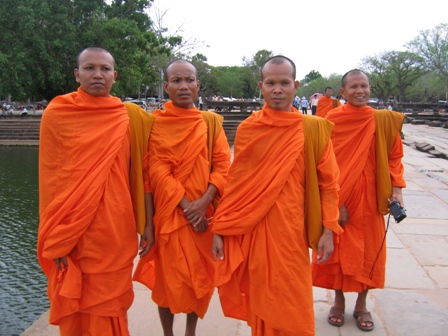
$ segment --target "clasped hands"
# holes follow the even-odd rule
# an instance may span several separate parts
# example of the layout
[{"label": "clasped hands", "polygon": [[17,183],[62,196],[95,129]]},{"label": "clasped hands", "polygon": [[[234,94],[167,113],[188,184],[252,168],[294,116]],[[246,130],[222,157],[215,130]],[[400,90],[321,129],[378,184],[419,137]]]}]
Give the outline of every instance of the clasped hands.
[{"label": "clasped hands", "polygon": [[209,203],[202,199],[200,199],[191,202],[187,201],[187,205],[183,207],[184,215],[188,222],[196,232],[205,232],[208,228],[208,223],[209,219],[206,218],[205,214],[208,207]]}]

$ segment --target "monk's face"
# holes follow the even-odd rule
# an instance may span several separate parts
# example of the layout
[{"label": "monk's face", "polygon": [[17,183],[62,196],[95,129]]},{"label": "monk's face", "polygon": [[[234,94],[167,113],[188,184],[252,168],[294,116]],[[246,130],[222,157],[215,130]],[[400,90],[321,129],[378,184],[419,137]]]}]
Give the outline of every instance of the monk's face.
[{"label": "monk's face", "polygon": [[333,94],[333,93],[332,89],[327,89],[325,92],[325,96],[329,98],[331,98]]},{"label": "monk's face", "polygon": [[341,96],[342,96],[346,99],[348,103],[354,106],[361,107],[366,105],[370,97],[371,86],[370,86],[368,78],[365,74],[361,73],[349,73],[346,79],[346,83],[343,88],[340,89]]},{"label": "monk's face", "polygon": [[291,104],[299,86],[299,82],[295,80],[293,73],[293,66],[288,62],[286,61],[280,64],[269,63],[265,64],[262,74],[262,80],[259,85],[265,101],[268,106],[273,109],[288,112],[292,111]]},{"label": "monk's face", "polygon": [[194,103],[197,97],[200,85],[199,81],[197,79],[196,70],[194,66],[187,62],[172,63],[167,70],[167,78],[164,84],[165,90],[175,106],[186,109],[194,108]]},{"label": "monk's face", "polygon": [[114,59],[108,52],[102,51],[85,50],[79,57],[78,62],[78,68],[74,70],[77,83],[79,83],[83,91],[93,96],[104,97],[108,97],[112,86],[114,84],[117,73],[114,69]]}]

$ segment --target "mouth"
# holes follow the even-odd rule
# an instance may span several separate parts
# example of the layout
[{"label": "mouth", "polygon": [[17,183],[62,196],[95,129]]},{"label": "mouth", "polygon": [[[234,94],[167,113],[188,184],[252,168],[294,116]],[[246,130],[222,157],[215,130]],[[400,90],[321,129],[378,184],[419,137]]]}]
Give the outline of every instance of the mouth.
[{"label": "mouth", "polygon": [[95,87],[103,87],[104,85],[104,84],[99,82],[95,82],[95,83],[90,84]]},{"label": "mouth", "polygon": [[272,101],[278,103],[283,101],[284,99],[281,97],[272,97],[272,99],[271,97]]}]

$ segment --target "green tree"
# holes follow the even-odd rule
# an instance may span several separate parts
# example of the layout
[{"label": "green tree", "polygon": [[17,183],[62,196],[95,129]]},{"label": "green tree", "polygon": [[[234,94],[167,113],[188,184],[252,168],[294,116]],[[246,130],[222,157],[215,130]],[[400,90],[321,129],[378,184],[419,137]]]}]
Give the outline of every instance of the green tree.
[{"label": "green tree", "polygon": [[307,85],[313,81],[314,80],[319,79],[317,78],[322,78],[322,75],[318,72],[314,70],[312,70],[306,75],[304,79],[303,79],[300,81],[304,84],[302,85]]},{"label": "green tree", "polygon": [[423,60],[419,55],[409,52],[388,51],[390,52],[384,52],[378,56],[370,57],[365,58],[362,67],[370,76],[373,94],[381,100],[386,101],[392,95],[398,97],[398,101],[406,101],[406,90],[414,84],[426,71],[424,67]]},{"label": "green tree", "polygon": [[52,99],[55,95],[71,91],[77,88],[73,72],[76,65],[76,54],[85,47],[96,45],[106,48],[114,55],[119,76],[117,83],[113,88],[113,93],[122,96],[126,94],[140,93],[141,87],[153,82],[159,74],[153,60],[159,54],[170,54],[171,50],[158,36],[152,28],[152,22],[145,11],[150,5],[150,1],[146,0],[125,1],[113,0],[109,6],[104,0],[82,0],[64,1],[42,0],[4,0],[2,6],[7,9],[0,18],[0,30],[2,34],[0,41],[0,64],[2,68],[0,75],[0,96],[12,95],[15,100],[22,100],[28,97]]},{"label": "green tree", "polygon": [[221,74],[219,78],[217,78],[218,89],[222,96],[237,97],[242,97],[241,79],[241,75],[239,71],[240,67],[234,66],[232,67],[217,67],[221,70]]},{"label": "green tree", "polygon": [[261,96],[261,92],[258,87],[258,83],[261,79],[261,68],[268,59],[273,56],[273,52],[265,49],[263,49],[256,52],[251,59],[243,57],[243,68],[241,73],[242,87],[245,97],[250,98],[257,96],[260,98]]},{"label": "green tree", "polygon": [[445,100],[448,100],[448,23],[438,25],[433,29],[420,31],[418,36],[417,36],[405,46],[411,51],[419,55],[424,59],[425,66],[443,79],[445,84]]}]

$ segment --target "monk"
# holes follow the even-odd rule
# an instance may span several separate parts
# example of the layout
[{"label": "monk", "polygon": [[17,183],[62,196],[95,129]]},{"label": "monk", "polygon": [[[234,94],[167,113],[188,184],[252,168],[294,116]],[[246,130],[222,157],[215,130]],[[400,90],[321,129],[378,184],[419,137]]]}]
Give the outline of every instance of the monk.
[{"label": "monk", "polygon": [[385,268],[386,256],[384,215],[388,213],[388,202],[395,200],[403,207],[402,189],[406,186],[403,176],[404,169],[401,160],[403,156],[403,147],[400,135],[404,115],[387,110],[375,110],[367,105],[371,89],[369,78],[364,72],[354,69],[343,75],[340,94],[347,99],[348,103],[328,112],[326,119],[335,124],[331,137],[340,171],[340,183],[339,204],[340,209],[339,224],[345,229],[335,247],[335,252],[326,264],[313,263],[313,285],[335,290],[335,301],[327,320],[332,325],[341,327],[344,323],[345,301],[344,292],[357,292],[358,295],[353,314],[360,330],[369,331],[375,327],[372,318],[366,307],[366,297],[370,288],[383,288],[385,281]]},{"label": "monk", "polygon": [[152,291],[152,299],[159,307],[159,313],[165,336],[173,336],[173,314],[186,313],[187,319],[185,335],[194,336],[198,318],[203,318],[207,310],[214,288],[214,261],[211,253],[212,235],[208,227],[225,184],[230,163],[230,149],[222,126],[224,118],[213,112],[201,111],[194,106],[200,85],[197,76],[197,68],[191,63],[184,60],[177,60],[166,67],[164,87],[171,100],[164,104],[164,110],[154,110],[155,121],[151,133],[149,148],[149,173],[145,191],[154,195],[154,225],[156,242],[151,252],[139,260],[134,279],[148,286]]},{"label": "monk", "polygon": [[280,336],[315,335],[313,300],[309,246],[317,251],[319,262],[325,262],[333,252],[333,236],[343,231],[337,224],[338,212],[338,180],[339,174],[330,139],[332,124],[324,119],[302,114],[290,104],[299,85],[293,61],[283,56],[273,56],[262,66],[260,87],[266,103],[262,110],[255,112],[239,125],[234,146],[234,160],[229,171],[228,182],[213,221],[213,252],[217,265],[215,283],[218,287],[222,308],[225,315],[247,321],[256,336]]},{"label": "monk", "polygon": [[316,112],[316,116],[320,117],[325,118],[326,115],[330,110],[339,106],[341,106],[341,104],[338,99],[332,98],[333,92],[332,88],[330,87],[326,87],[324,93],[324,94],[319,100],[317,106]]},{"label": "monk", "polygon": [[48,295],[50,303],[49,323],[59,326],[60,334],[64,336],[99,335],[128,335],[127,311],[133,301],[132,271],[134,259],[138,250],[138,231],[142,235],[146,227],[146,240],[141,242],[142,253],[147,253],[153,242],[150,237],[152,215],[146,219],[143,177],[143,162],[153,117],[134,104],[124,105],[121,100],[109,94],[117,76],[114,57],[106,50],[94,46],[80,52],[75,77],[80,86],[77,91],[54,98],[43,113],[41,124],[39,154],[39,212],[40,216],[37,252],[39,262],[48,279]]}]

